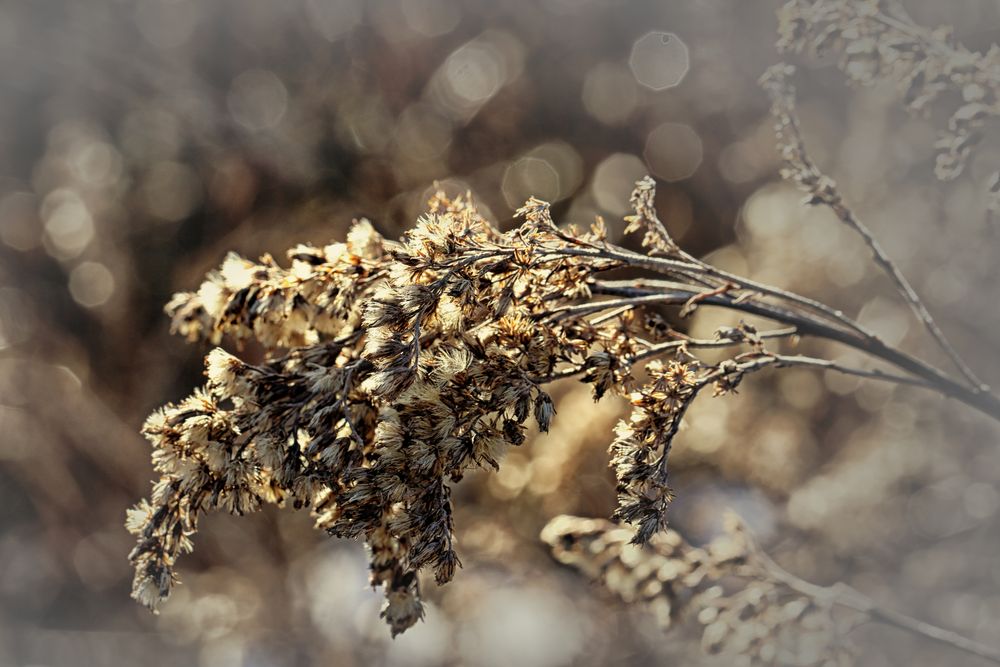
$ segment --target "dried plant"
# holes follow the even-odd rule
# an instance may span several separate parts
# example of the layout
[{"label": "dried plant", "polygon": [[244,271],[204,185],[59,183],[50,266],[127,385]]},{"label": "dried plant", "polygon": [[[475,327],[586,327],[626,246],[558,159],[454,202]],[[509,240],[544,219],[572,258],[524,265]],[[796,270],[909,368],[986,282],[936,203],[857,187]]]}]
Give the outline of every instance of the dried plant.
[{"label": "dried plant", "polygon": [[[782,51],[820,55],[833,51],[839,54],[839,66],[849,80],[860,85],[869,85],[884,80],[894,83],[906,108],[915,113],[929,112],[933,104],[939,100],[950,108],[950,115],[935,144],[936,156],[935,173],[940,180],[952,180],[963,172],[975,148],[983,138],[982,127],[1000,114],[1000,47],[994,45],[985,53],[974,52],[955,41],[950,27],[924,28],[913,21],[898,0],[791,0],[779,12],[779,47]],[[1000,171],[990,179],[990,206],[995,212],[1000,206]]]},{"label": "dried plant", "polygon": [[563,516],[553,519],[540,534],[556,559],[598,582],[627,604],[642,603],[665,631],[676,623],[696,623],[701,626],[701,646],[707,653],[728,655],[735,664],[826,665],[852,665],[856,654],[847,633],[865,622],[881,622],[995,662],[1000,660],[1000,651],[886,608],[843,583],[825,588],[803,580],[783,569],[761,549],[754,536],[740,519],[732,512],[725,517],[723,533],[704,548],[693,547],[680,533],[669,529],[657,534],[644,548],[634,544],[634,532],[605,520]]},{"label": "dried plant", "polygon": [[843,619],[835,619],[830,599],[805,595],[771,576],[743,524],[730,514],[724,534],[702,549],[693,546],[674,530],[665,530],[654,537],[645,548],[632,543],[635,532],[604,520],[562,516],[553,519],[541,534],[557,561],[575,568],[587,577],[597,581],[627,604],[642,603],[665,631],[678,622],[701,625],[701,646],[706,652],[766,664],[799,665],[827,665],[850,664],[851,652]]},{"label": "dried plant", "polygon": [[[384,614],[394,633],[406,629],[422,616],[417,573],[429,567],[439,584],[451,580],[459,561],[454,542],[450,486],[472,467],[496,469],[506,448],[521,444],[529,415],[544,432],[555,414],[545,383],[575,375],[591,385],[596,399],[610,392],[630,397],[632,417],[618,426],[610,454],[620,490],[616,517],[636,525],[635,543],[645,543],[664,527],[669,498],[667,455],[685,410],[704,387],[712,386],[716,395],[735,391],[746,374],[768,367],[808,366],[934,389],[997,417],[998,400],[980,387],[954,380],[935,368],[887,345],[839,312],[801,296],[730,275],[686,254],[671,241],[652,208],[653,183],[645,178],[635,189],[629,227],[644,230],[647,255],[610,244],[600,219],[587,233],[557,228],[544,201],[530,200],[519,212],[524,224],[504,234],[490,225],[467,199],[433,198],[427,213],[400,243],[383,240],[365,220],[355,224],[345,243],[291,249],[288,270],[266,256],[255,264],[233,255],[195,293],[179,294],[168,305],[176,331],[191,340],[253,339],[267,350],[265,362],[254,366],[216,347],[206,358],[206,385],[177,405],[169,405],[149,418],[143,430],[154,446],[154,464],[161,474],[150,499],[130,511],[128,526],[140,539],[131,557],[136,569],[134,596],[152,609],[171,592],[178,555],[190,550],[199,515],[216,507],[241,515],[269,502],[311,509],[319,527],[337,537],[363,538],[370,548],[372,583],[383,587],[388,601]],[[790,326],[763,331],[741,321],[706,340],[695,339],[641,315],[649,304],[675,305],[685,314],[706,303],[768,318]],[[899,372],[846,367],[827,360],[772,351],[765,343],[806,335],[842,342],[897,367]],[[665,278],[611,281],[602,274],[621,268],[648,269]],[[733,350],[730,358],[711,364],[694,355],[701,348]]]},{"label": "dried plant", "polygon": [[[846,606],[879,621],[892,616],[855,594],[826,593],[778,569],[735,527],[726,542],[696,550],[667,528],[669,451],[690,405],[707,386],[717,395],[735,393],[745,376],[767,368],[806,367],[928,389],[1000,420],[1000,400],[979,381],[944,336],[912,287],[807,153],[797,118],[789,66],[778,66],[762,79],[771,96],[786,177],[807,192],[809,204],[830,206],[840,221],[861,235],[916,316],[958,369],[959,378],[892,346],[840,311],[813,299],[724,271],[685,252],[671,237],[654,208],[655,185],[648,177],[636,184],[625,231],[641,233],[641,252],[613,244],[600,217],[586,230],[555,224],[548,203],[532,198],[516,213],[521,224],[504,233],[480,214],[470,197],[433,196],[425,213],[399,242],[385,239],[365,220],[355,222],[344,243],[290,249],[286,268],[267,255],[255,263],[233,254],[194,292],[177,294],[166,307],[175,331],[190,341],[237,348],[251,340],[264,356],[255,364],[216,347],[206,356],[206,383],[190,396],[153,414],[144,426],[159,477],[149,498],[129,511],[127,526],[137,537],[133,598],[155,610],[177,581],[176,562],[191,547],[201,514],[217,508],[241,515],[269,503],[310,510],[319,528],[336,537],[363,539],[369,550],[371,583],[385,591],[384,617],[395,636],[423,617],[419,574],[430,570],[439,585],[450,581],[460,565],[450,489],[471,469],[497,470],[507,449],[524,443],[529,420],[545,433],[556,414],[547,384],[572,377],[590,385],[595,401],[609,394],[628,398],[632,414],[617,425],[609,452],[619,494],[614,517],[635,530],[565,519],[545,532],[560,558],[598,574],[622,597],[649,599],[665,624],[688,608],[698,608],[707,647],[783,664],[841,663],[850,655],[831,606]],[[875,39],[879,55],[889,36],[866,32],[870,21],[886,25],[879,3],[790,3],[783,14],[784,38],[789,47],[816,40],[810,31],[836,26],[823,42],[845,40],[845,71],[862,81],[857,40]],[[847,346],[880,365],[860,368],[794,352],[805,337]],[[674,326],[705,305],[732,311],[732,321],[709,339],[692,338]],[[815,634],[814,652],[788,654],[783,639],[794,628]],[[881,56],[867,76],[916,68],[915,58]],[[990,649],[949,637],[948,644],[999,660]],[[742,589],[725,588],[731,576],[753,580]],[[672,307],[670,323],[656,311]]]}]

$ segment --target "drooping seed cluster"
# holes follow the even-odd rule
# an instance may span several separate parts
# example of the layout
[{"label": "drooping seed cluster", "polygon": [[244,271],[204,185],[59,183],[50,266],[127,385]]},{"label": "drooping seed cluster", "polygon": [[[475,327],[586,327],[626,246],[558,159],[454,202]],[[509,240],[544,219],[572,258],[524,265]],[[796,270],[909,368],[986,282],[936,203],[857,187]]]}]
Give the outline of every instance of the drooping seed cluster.
[{"label": "drooping seed cluster", "polygon": [[[136,569],[133,596],[152,609],[171,592],[178,556],[190,550],[200,515],[215,508],[243,515],[268,502],[311,511],[318,527],[335,536],[363,540],[370,552],[371,585],[382,587],[388,601],[382,613],[395,634],[421,619],[420,572],[432,572],[439,585],[451,580],[459,564],[451,491],[470,468],[497,470],[507,450],[525,442],[529,420],[545,433],[556,412],[545,384],[573,376],[590,385],[595,400],[609,394],[630,398],[632,415],[618,425],[609,453],[619,492],[616,518],[637,526],[633,540],[644,544],[665,528],[669,500],[667,457],[686,410],[704,386],[714,385],[716,395],[735,391],[743,376],[763,368],[802,364],[829,369],[829,362],[777,355],[764,348],[764,339],[794,338],[795,327],[761,332],[741,320],[707,340],[690,339],[649,307],[657,303],[676,308],[681,319],[704,302],[802,319],[786,308],[808,307],[814,317],[828,315],[821,305],[723,273],[679,250],[652,208],[656,188],[648,177],[636,184],[627,228],[642,232],[648,255],[610,244],[601,219],[587,231],[555,225],[547,203],[532,198],[517,212],[522,224],[504,233],[492,226],[467,198],[433,197],[426,213],[399,242],[384,240],[367,221],[355,222],[344,243],[293,248],[288,269],[266,256],[256,263],[233,255],[194,292],[176,295],[168,307],[174,330],[191,340],[239,345],[250,339],[265,351],[263,361],[253,365],[216,346],[206,357],[206,383],[188,398],[153,413],[144,426],[159,477],[150,498],[130,510],[127,525],[139,540],[130,557]],[[666,280],[609,281],[606,272],[624,268],[655,271]],[[733,349],[729,359],[707,364],[692,353],[699,348]]]},{"label": "drooping seed cluster", "polygon": [[615,517],[636,525],[638,529],[634,537],[636,543],[645,543],[657,532],[666,527],[666,512],[672,496],[667,481],[667,463],[670,446],[680,426],[683,414],[696,396],[696,376],[691,364],[672,361],[665,365],[657,360],[649,363],[646,368],[650,380],[631,395],[632,411],[630,419],[621,421],[616,427],[616,437],[610,448],[611,463],[615,470],[618,482],[619,504]]},{"label": "drooping seed cluster", "polygon": [[650,611],[663,629],[686,623],[701,627],[701,646],[706,653],[726,655],[735,664],[773,664],[803,666],[852,664],[854,656],[839,620],[835,617],[829,601],[793,590],[769,572],[754,541],[749,537],[743,524],[730,514],[725,523],[725,532],[704,548],[694,547],[675,531],[668,529],[655,534],[644,547],[634,543],[635,532],[604,520],[562,516],[552,520],[541,533],[558,561],[577,569],[585,576],[597,581],[626,604],[640,603]]},{"label": "drooping seed cluster", "polygon": [[[153,463],[160,476],[150,498],[129,511],[127,527],[140,538],[130,557],[136,569],[133,597],[153,609],[167,595],[176,579],[174,565],[179,555],[190,550],[199,515],[216,507],[239,515],[258,509],[262,502],[284,503],[289,498],[295,505],[312,507],[321,526],[327,527],[336,513],[330,500],[350,470],[364,462],[365,433],[374,430],[375,410],[357,391],[355,370],[359,365],[352,322],[357,320],[357,304],[378,278],[382,241],[367,222],[356,223],[346,244],[335,244],[322,249],[301,246],[289,253],[293,268],[284,271],[266,256],[258,265],[230,255],[220,272],[211,274],[197,293],[177,294],[168,307],[174,319],[174,329],[188,338],[219,342],[225,334],[237,341],[253,338],[276,353],[262,366],[248,365],[217,347],[206,357],[206,385],[176,405],[169,404],[149,417],[142,430],[154,446]],[[303,347],[283,348],[301,341]]]},{"label": "drooping seed cluster", "polygon": [[[356,222],[345,242],[322,247],[298,246],[289,252],[289,269],[267,256],[255,263],[232,254],[194,293],[177,294],[168,306],[174,330],[190,340],[213,343],[254,341],[266,351],[264,362],[252,365],[217,347],[206,357],[206,384],[187,399],[159,410],[147,420],[143,432],[154,445],[153,462],[160,476],[151,496],[129,512],[128,527],[139,539],[130,557],[136,568],[134,596],[152,609],[171,592],[178,557],[190,549],[200,514],[216,508],[243,515],[269,502],[310,509],[319,527],[336,536],[363,539],[371,552],[371,584],[383,587],[388,601],[383,613],[395,634],[422,617],[418,574],[427,568],[439,583],[449,582],[459,564],[450,489],[471,468],[497,469],[507,448],[523,443],[529,418],[546,432],[556,410],[543,385],[557,378],[576,375],[592,386],[594,397],[632,391],[634,366],[659,350],[643,336],[680,337],[661,318],[636,306],[607,310],[590,294],[596,276],[640,256],[608,244],[602,220],[586,232],[556,227],[546,203],[533,199],[517,212],[523,224],[504,234],[488,223],[468,200],[434,197],[427,212],[400,242],[385,241],[366,221]],[[643,541],[665,524],[667,452],[686,406],[694,396],[696,360],[648,364],[649,381],[633,394],[634,418],[620,429],[611,454],[621,493],[620,518],[640,524]],[[646,243],[662,252],[678,251],[652,210],[653,182],[645,178],[636,189],[631,227],[644,230]]]}]

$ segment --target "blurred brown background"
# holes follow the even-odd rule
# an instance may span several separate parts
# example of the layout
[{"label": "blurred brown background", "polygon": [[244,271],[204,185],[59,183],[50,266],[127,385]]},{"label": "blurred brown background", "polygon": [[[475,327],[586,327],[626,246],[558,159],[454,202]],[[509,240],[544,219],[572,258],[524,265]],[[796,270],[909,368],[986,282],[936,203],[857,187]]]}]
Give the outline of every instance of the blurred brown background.
[{"label": "blurred brown background", "polygon": [[[147,492],[153,473],[138,427],[152,408],[187,394],[200,380],[202,350],[169,336],[162,306],[175,290],[190,289],[232,249],[251,255],[337,238],[353,217],[368,216],[385,235],[396,236],[416,218],[435,180],[452,192],[471,190],[501,227],[529,194],[553,201],[557,219],[587,222],[597,213],[618,221],[634,180],[650,171],[661,182],[658,203],[671,231],[687,249],[736,271],[828,300],[910,351],[935,354],[857,241],[824,212],[801,209],[799,194],[779,184],[767,103],[755,80],[775,60],[776,2],[575,0],[492,2],[485,0],[101,0],[86,2],[14,0],[0,4],[0,665],[182,665],[280,667],[299,665],[591,665],[712,664],[682,630],[664,636],[641,610],[630,610],[549,559],[536,537],[546,520],[562,512],[605,517],[614,505],[605,449],[622,406],[613,399],[594,406],[584,386],[562,386],[554,430],[510,455],[498,476],[473,476],[456,490],[462,572],[444,590],[431,588],[428,620],[393,642],[377,614],[381,596],[368,590],[361,547],[315,534],[306,515],[272,509],[244,519],[210,516],[181,570],[184,583],[156,618],[130,600],[124,509]],[[675,525],[697,542],[716,534],[724,507],[737,509],[787,568],[823,584],[844,579],[882,602],[1000,645],[1000,429],[968,410],[926,394],[795,370],[753,379],[736,397],[699,402],[675,451]],[[940,185],[932,177],[935,120],[904,115],[889,88],[850,90],[829,63],[808,63],[800,78],[803,120],[811,149],[901,264],[957,346],[988,381],[1000,386],[997,242],[1000,237],[985,213],[983,181],[1000,165],[1000,154],[987,144],[960,180]],[[1000,5],[982,0],[954,3],[921,0],[905,3],[923,25],[951,24],[968,47],[985,48],[1000,37]],[[865,665],[961,664],[961,656],[875,626],[857,632]],[[690,326],[705,334],[735,318],[702,308]]]}]

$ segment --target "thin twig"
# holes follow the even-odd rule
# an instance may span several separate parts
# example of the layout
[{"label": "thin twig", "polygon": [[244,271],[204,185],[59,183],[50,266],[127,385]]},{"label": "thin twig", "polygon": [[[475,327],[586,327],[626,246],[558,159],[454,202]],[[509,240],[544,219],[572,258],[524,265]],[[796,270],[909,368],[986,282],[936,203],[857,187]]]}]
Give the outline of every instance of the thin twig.
[{"label": "thin twig", "polygon": [[869,229],[846,204],[833,179],[822,173],[808,153],[795,106],[795,89],[789,79],[795,68],[785,65],[771,68],[762,80],[772,102],[772,114],[775,119],[781,152],[787,166],[782,175],[810,195],[809,204],[825,204],[841,223],[855,231],[869,248],[877,265],[887,274],[916,317],[971,385],[979,391],[989,391],[987,387],[963,360],[944,335],[912,286]]},{"label": "thin twig", "polygon": [[698,294],[697,290],[679,283],[670,283],[676,286],[675,291],[669,291],[653,294],[602,301],[594,301],[567,305],[552,309],[543,314],[543,317],[578,315],[584,315],[611,309],[630,308],[656,303],[682,304],[691,298],[691,293]]},{"label": "thin twig", "polygon": [[915,316],[923,325],[961,373],[974,387],[982,391],[989,391],[988,387],[979,379],[950,343],[940,329],[920,298],[906,278],[885,252],[877,240],[870,231],[843,203],[831,207],[839,219],[852,228],[863,238],[870,249],[877,264],[881,266],[894,282],[899,292],[907,302]]},{"label": "thin twig", "polygon": [[[746,344],[746,341],[725,339],[702,339],[684,338],[684,339],[661,343],[651,346],[634,357],[633,362],[657,356],[665,352],[676,350],[680,348],[699,349],[726,348]],[[756,337],[763,339],[783,338],[798,335],[798,330],[794,327],[759,332]]]},{"label": "thin twig", "polygon": [[[891,373],[877,369],[864,369],[847,366],[825,359],[799,355],[783,355],[766,353],[752,353],[752,357],[728,368],[719,368],[698,380],[698,387],[706,386],[728,374],[753,372],[768,367],[776,368],[798,366],[832,371],[843,374],[902,385],[915,386],[933,390],[938,389],[932,383],[920,378]],[[647,360],[681,348],[690,349],[721,348],[737,346],[746,342],[742,341],[697,339],[686,339],[653,345],[632,357],[631,362]],[[536,380],[540,382],[548,382],[569,378],[584,372],[583,367],[573,367]],[[797,334],[796,328],[790,328],[762,332],[757,336],[762,339],[789,337]]]},{"label": "thin twig", "polygon": [[870,379],[889,382],[903,385],[916,386],[933,389],[933,385],[923,379],[900,375],[876,369],[862,369],[846,366],[830,360],[799,355],[773,355],[777,366],[804,366],[835,371],[844,374]]}]

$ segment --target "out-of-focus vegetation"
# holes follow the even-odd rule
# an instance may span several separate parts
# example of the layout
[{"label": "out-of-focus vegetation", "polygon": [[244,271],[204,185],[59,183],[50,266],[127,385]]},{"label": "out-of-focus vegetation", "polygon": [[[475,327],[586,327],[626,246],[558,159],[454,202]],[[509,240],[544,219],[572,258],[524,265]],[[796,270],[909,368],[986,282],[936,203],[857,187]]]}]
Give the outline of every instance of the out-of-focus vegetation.
[{"label": "out-of-focus vegetation", "polygon": [[[594,405],[588,388],[571,382],[554,388],[559,414],[551,431],[509,454],[498,474],[463,483],[456,521],[464,572],[445,589],[431,590],[427,620],[393,642],[377,616],[380,596],[368,589],[361,545],[324,539],[305,515],[271,509],[243,520],[211,515],[181,571],[183,584],[155,618],[130,600],[124,508],[146,492],[153,473],[138,425],[155,406],[183,397],[200,380],[202,351],[169,336],[162,306],[174,291],[190,289],[232,249],[252,256],[343,237],[351,218],[367,216],[387,238],[408,229],[438,180],[449,193],[470,191],[502,229],[529,194],[552,201],[558,220],[619,219],[634,181],[648,171],[662,181],[657,203],[670,231],[687,249],[729,270],[822,299],[856,316],[889,342],[932,358],[935,353],[855,238],[827,212],[800,207],[801,194],[779,182],[767,99],[755,80],[776,58],[776,3],[594,1],[488,2],[483,0],[126,1],[10,3],[0,11],[0,665],[524,664],[529,666],[703,661],[697,641],[678,633],[664,636],[643,609],[630,609],[553,562],[537,535],[548,520],[561,513],[606,517],[615,503],[605,447],[624,406],[610,399]],[[725,507],[736,508],[785,568],[821,583],[844,580],[880,601],[994,644],[1000,619],[1000,432],[985,419],[933,395],[799,369],[748,380],[740,395],[696,404],[674,450],[674,526],[695,544],[717,536]],[[988,383],[1000,385],[997,233],[986,212],[987,182],[1000,157],[987,142],[957,180],[941,185],[933,176],[937,119],[907,116],[888,86],[850,89],[831,62],[813,60],[800,75],[800,110],[812,153],[878,234],[955,344]],[[1000,11],[990,2],[944,3],[916,0],[906,3],[920,24],[953,24],[957,38],[975,50],[1000,40]],[[958,664],[959,656],[887,629],[858,632],[865,664]],[[730,315],[700,308],[688,325],[700,337],[732,323]]]}]

